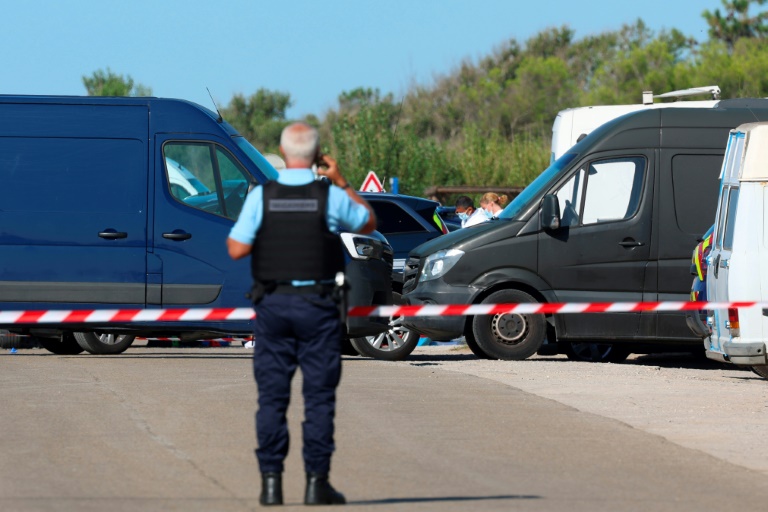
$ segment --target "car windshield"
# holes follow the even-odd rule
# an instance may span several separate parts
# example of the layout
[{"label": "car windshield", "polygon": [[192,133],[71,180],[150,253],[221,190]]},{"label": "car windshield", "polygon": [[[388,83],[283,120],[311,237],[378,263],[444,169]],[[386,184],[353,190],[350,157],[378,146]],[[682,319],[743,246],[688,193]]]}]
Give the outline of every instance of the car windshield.
[{"label": "car windshield", "polygon": [[246,154],[250,159],[262,172],[266,176],[268,180],[276,180],[278,177],[278,172],[266,158],[242,136],[233,137],[235,142]]},{"label": "car windshield", "polygon": [[562,169],[563,169],[578,155],[575,153],[566,153],[554,162],[535,179],[519,194],[515,198],[499,215],[499,218],[506,219],[514,219],[527,208],[530,201],[535,197],[557,177]]}]

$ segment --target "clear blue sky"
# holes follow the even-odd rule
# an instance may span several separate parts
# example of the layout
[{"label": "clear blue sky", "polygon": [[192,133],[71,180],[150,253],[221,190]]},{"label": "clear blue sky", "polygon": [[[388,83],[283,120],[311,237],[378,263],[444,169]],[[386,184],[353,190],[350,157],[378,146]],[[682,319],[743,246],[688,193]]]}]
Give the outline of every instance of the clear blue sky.
[{"label": "clear blue sky", "polygon": [[321,114],[333,107],[340,92],[363,86],[400,96],[414,83],[431,84],[436,76],[447,74],[466,59],[476,61],[511,37],[521,42],[547,27],[567,25],[576,32],[576,38],[616,29],[641,17],[653,31],[675,28],[700,41],[707,40],[707,26],[700,13],[721,7],[720,0],[646,0],[638,3],[613,0],[325,0],[130,0],[23,0],[4,3],[0,20],[0,47],[4,48],[0,69],[0,94],[86,94],[81,78],[106,67],[153,89],[154,96],[184,98],[211,108],[206,86],[220,105],[226,105],[235,93],[249,95],[262,88],[290,93],[294,105],[288,112],[290,118],[309,113]]}]

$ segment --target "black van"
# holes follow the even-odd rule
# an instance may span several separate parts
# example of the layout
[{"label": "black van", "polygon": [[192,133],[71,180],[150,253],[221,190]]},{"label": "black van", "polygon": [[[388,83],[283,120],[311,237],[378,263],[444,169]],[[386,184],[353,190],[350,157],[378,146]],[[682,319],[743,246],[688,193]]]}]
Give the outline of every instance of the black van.
[{"label": "black van", "polygon": [[[706,230],[715,214],[720,169],[729,130],[745,122],[768,120],[768,99],[723,100],[712,109],[676,108],[646,110],[625,115],[598,128],[551,165],[505,208],[499,219],[470,228],[455,231],[414,248],[406,262],[403,291],[408,305],[536,302],[619,302],[687,300],[690,290],[690,253],[701,233]],[[621,359],[633,351],[642,353],[649,342],[701,346],[686,325],[684,312],[622,312],[608,313],[540,315],[510,314],[499,315],[408,317],[404,325],[436,340],[450,340],[464,335],[469,346],[478,356],[502,359],[525,359],[541,349],[546,340],[568,354],[574,344],[602,342],[614,347],[612,358]]]}]

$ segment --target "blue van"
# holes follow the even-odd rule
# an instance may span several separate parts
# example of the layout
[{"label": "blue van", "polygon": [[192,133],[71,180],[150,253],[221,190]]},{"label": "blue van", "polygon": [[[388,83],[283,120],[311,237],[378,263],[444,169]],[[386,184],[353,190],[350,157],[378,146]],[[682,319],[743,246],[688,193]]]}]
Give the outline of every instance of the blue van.
[{"label": "blue van", "polygon": [[[275,169],[249,142],[217,114],[189,101],[155,98],[17,96],[0,96],[0,251],[3,263],[0,269],[0,310],[248,307],[246,296],[251,284],[249,260],[232,261],[227,253],[224,241],[251,187],[278,177]],[[103,324],[16,324],[5,326],[13,332],[36,335],[47,341],[46,348],[57,353],[118,353],[130,346],[134,336],[176,336],[191,340],[212,334],[251,334],[252,321]],[[384,278],[381,287],[388,291],[391,255],[382,261]],[[367,335],[387,329],[385,325],[367,325]],[[193,177],[200,182],[183,183]],[[392,298],[385,292],[377,297]]]}]

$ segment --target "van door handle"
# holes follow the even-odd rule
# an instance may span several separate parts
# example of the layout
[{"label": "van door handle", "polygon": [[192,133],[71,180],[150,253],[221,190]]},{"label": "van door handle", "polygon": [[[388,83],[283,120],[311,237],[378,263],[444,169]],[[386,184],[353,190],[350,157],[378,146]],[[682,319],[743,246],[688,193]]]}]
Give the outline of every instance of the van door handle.
[{"label": "van door handle", "polygon": [[119,232],[113,229],[107,229],[98,233],[98,236],[105,239],[122,239],[127,238],[128,235],[127,232]]},{"label": "van door handle", "polygon": [[645,244],[642,242],[638,242],[634,240],[628,239],[626,239],[621,242],[618,244],[624,247],[637,247],[642,246]]},{"label": "van door handle", "polygon": [[175,232],[167,233],[162,234],[163,238],[171,240],[180,241],[186,240],[191,238],[192,234],[178,230],[173,231]]}]

